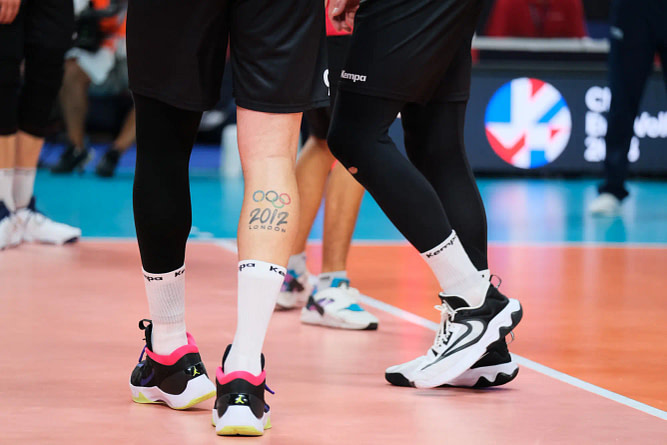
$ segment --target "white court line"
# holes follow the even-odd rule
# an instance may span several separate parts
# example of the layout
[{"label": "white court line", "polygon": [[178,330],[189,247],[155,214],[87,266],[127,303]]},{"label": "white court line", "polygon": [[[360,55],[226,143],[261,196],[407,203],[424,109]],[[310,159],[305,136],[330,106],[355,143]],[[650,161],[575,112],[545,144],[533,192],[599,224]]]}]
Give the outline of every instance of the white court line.
[{"label": "white court line", "polygon": [[[663,420],[667,420],[667,412],[661,410],[589,383],[515,354],[512,355],[516,362],[521,365],[552,378],[627,406],[659,418]],[[439,324],[427,319],[394,306],[364,295],[359,295],[359,299],[367,305],[384,311],[399,318],[433,331],[439,330]],[[237,246],[235,240],[227,239],[222,240],[217,240],[214,244],[226,250],[237,254]]]}]

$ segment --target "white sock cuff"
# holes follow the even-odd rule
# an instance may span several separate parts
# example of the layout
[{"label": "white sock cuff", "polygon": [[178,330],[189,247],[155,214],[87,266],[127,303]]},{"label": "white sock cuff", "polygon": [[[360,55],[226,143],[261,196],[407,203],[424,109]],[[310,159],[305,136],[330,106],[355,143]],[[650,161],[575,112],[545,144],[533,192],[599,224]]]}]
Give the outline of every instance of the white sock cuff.
[{"label": "white sock cuff", "polygon": [[36,168],[15,167],[14,170],[14,174],[17,175],[29,175],[35,173],[36,173]]},{"label": "white sock cuff", "polygon": [[331,287],[334,279],[348,279],[346,270],[341,270],[339,271],[335,271],[325,272],[318,275],[317,288],[318,290],[322,290]]},{"label": "white sock cuff", "polygon": [[[438,255],[443,253],[447,248],[455,246],[458,239],[456,232],[452,230],[451,234],[442,242],[428,251],[422,252],[420,254],[422,258],[427,259],[432,258]],[[460,245],[460,241],[458,244]]]},{"label": "white sock cuff", "polygon": [[2,201],[11,213],[16,210],[14,201],[13,197],[14,167],[10,168],[0,168],[0,201]]},{"label": "white sock cuff", "polygon": [[165,283],[170,283],[178,280],[184,278],[185,268],[185,264],[179,268],[171,272],[155,274],[156,273],[150,273],[146,271],[142,268],[143,275],[146,283],[158,282]]},{"label": "white sock cuff", "polygon": [[347,271],[345,270],[338,270],[340,271],[335,271],[323,272],[318,275],[318,278],[330,278],[328,277],[335,278],[347,278]]},{"label": "white sock cuff", "polygon": [[[275,264],[257,260],[247,259],[249,260],[243,260],[238,262],[239,273],[243,273],[245,277],[249,274],[265,277],[275,275],[276,280],[284,280],[286,275],[286,268]],[[267,275],[266,272],[271,272],[272,274]]]}]

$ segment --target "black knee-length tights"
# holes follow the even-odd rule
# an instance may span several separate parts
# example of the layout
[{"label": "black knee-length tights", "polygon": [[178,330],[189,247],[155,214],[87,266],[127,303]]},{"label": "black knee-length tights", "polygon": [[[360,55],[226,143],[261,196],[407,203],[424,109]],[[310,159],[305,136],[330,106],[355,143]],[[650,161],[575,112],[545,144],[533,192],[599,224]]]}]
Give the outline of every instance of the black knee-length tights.
[{"label": "black knee-length tights", "polygon": [[[331,151],[339,160],[371,194],[400,232],[421,252],[428,251],[446,239],[454,228],[476,269],[487,269],[487,228],[484,207],[465,153],[463,132],[466,102],[450,102],[421,105],[340,91],[337,97],[328,139]],[[389,136],[388,129],[399,112],[401,112],[408,160],[402,155]]]},{"label": "black knee-length tights", "polygon": [[137,130],[137,154],[133,194],[134,219],[143,267],[149,273],[167,273],[184,265],[186,243],[190,230],[192,221],[189,180],[189,161],[202,113],[180,109],[151,98],[135,94],[134,98],[136,110]]}]

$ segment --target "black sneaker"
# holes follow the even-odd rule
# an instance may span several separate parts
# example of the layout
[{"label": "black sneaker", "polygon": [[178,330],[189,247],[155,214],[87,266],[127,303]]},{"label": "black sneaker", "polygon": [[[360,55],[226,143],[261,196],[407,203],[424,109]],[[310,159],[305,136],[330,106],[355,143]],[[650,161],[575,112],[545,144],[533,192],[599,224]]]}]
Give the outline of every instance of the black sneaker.
[{"label": "black sneaker", "polygon": [[71,173],[75,169],[82,173],[86,165],[92,158],[92,154],[90,150],[86,148],[78,151],[73,144],[69,144],[60,157],[57,163],[51,167],[51,173]]},{"label": "black sneaker", "polygon": [[[146,343],[139,358],[139,362],[133,370],[130,380],[130,386],[133,401],[140,403],[163,403],[174,409],[182,410],[215,396],[215,386],[209,379],[193,337],[188,333],[188,344],[177,349],[170,355],[159,355],[152,352],[151,334],[152,330],[151,320],[144,319],[139,322],[139,328],[145,331],[145,336]],[[143,359],[145,351],[147,357]]]},{"label": "black sneaker", "polygon": [[266,385],[266,373],[264,369],[264,355],[261,356],[262,372],[256,376],[246,371],[237,371],[225,374],[223,368],[225,360],[232,346],[228,345],[222,360],[223,367],[219,367],[216,374],[217,392],[217,397],[212,413],[212,422],[215,427],[217,435],[262,436],[265,430],[271,428],[270,415],[270,407],[265,402],[265,390],[274,393]]},{"label": "black sneaker", "polygon": [[[495,386],[500,386],[510,382],[516,377],[519,371],[519,367],[513,360],[504,337],[489,346],[485,355],[462,374],[446,384],[439,387],[445,387],[484,388]],[[393,372],[388,372],[384,375],[386,379],[391,385],[409,387],[414,386],[410,380],[411,376],[407,369],[394,369]]]},{"label": "black sneaker", "polygon": [[112,148],[107,151],[99,162],[96,166],[95,172],[98,176],[103,177],[112,177],[114,174],[118,164],[120,158],[122,153],[115,149]]},{"label": "black sneaker", "polygon": [[433,345],[425,355],[406,363],[390,367],[386,371],[386,375],[401,373],[413,387],[424,388],[433,388],[451,382],[463,374],[480,360],[491,344],[505,337],[520,322],[522,315],[522,309],[518,300],[509,299],[500,293],[496,287],[490,285],[485,300],[479,307],[469,308],[461,297],[439,294],[443,304],[435,307],[441,311],[441,325]]}]

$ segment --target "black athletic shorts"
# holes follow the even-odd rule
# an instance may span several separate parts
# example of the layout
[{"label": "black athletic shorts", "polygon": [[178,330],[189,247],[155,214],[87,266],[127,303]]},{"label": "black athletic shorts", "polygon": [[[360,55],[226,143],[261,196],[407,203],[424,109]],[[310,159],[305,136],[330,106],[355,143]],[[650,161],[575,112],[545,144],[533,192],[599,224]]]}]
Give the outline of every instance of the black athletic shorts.
[{"label": "black athletic shorts", "polygon": [[416,103],[462,101],[467,100],[469,94],[471,61],[470,44],[484,0],[367,0],[362,2],[355,19],[352,41],[347,61],[339,83],[340,90]]},{"label": "black athletic shorts", "polygon": [[18,15],[11,24],[0,24],[0,57],[23,59],[25,55],[25,48],[30,46],[42,48],[50,48],[65,51],[71,47],[74,28],[74,16],[72,0],[22,0]]},{"label": "black athletic shorts", "polygon": [[129,0],[127,24],[127,46],[130,89],[135,92],[183,109],[201,111],[212,108],[220,99],[220,87],[229,43],[236,102],[240,107],[263,112],[297,112],[328,104],[327,92],[323,80],[323,73],[326,68],[326,44],[323,0]]},{"label": "black athletic shorts", "polygon": [[332,114],[332,107],[336,94],[341,71],[343,67],[351,41],[351,35],[327,36],[328,62],[328,66],[326,82],[329,89],[330,105],[309,110],[304,113],[304,117],[308,122],[310,133],[319,139],[326,139]]}]

